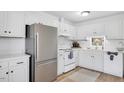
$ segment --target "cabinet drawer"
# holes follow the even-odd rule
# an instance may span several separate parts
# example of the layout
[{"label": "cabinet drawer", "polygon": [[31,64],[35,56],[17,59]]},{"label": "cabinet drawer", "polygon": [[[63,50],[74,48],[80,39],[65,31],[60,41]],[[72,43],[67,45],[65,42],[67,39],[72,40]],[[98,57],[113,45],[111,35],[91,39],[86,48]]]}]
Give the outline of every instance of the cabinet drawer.
[{"label": "cabinet drawer", "polygon": [[8,67],[8,62],[0,62],[0,69],[2,69],[6,67]]},{"label": "cabinet drawer", "polygon": [[9,62],[9,66],[13,66],[22,65],[27,63],[27,59],[19,59],[17,60],[11,60],[13,61]]}]

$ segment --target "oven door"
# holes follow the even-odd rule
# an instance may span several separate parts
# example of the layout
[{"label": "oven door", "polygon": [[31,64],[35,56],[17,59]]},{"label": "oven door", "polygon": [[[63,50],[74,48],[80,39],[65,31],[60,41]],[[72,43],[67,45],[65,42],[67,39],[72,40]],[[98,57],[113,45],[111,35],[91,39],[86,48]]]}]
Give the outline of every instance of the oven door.
[{"label": "oven door", "polygon": [[70,52],[72,51],[66,51],[65,54],[65,59],[64,66],[70,65],[70,64],[74,63],[74,54],[72,58],[70,58]]}]

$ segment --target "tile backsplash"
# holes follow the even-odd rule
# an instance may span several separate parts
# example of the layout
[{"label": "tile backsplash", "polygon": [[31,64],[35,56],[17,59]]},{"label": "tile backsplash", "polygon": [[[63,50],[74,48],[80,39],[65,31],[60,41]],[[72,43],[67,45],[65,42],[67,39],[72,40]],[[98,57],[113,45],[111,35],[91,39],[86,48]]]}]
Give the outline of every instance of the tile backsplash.
[{"label": "tile backsplash", "polygon": [[25,39],[23,38],[0,38],[0,55],[13,54],[18,54],[26,52],[25,51]]},{"label": "tile backsplash", "polygon": [[[124,47],[124,40],[105,40],[104,46],[104,50],[107,51],[117,51],[117,48],[120,47]],[[87,41],[80,41],[80,45],[83,49],[90,48],[90,41],[89,40]]]}]

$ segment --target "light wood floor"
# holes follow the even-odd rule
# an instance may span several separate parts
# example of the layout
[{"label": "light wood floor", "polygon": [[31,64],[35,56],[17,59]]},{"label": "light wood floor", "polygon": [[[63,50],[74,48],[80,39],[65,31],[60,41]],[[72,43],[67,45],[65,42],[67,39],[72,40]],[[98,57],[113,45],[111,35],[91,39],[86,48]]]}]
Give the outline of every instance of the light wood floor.
[{"label": "light wood floor", "polygon": [[[124,78],[122,78],[111,75],[103,73],[100,72],[100,73],[99,77],[94,81],[97,82],[124,82]],[[86,69],[85,68],[83,68],[77,67],[77,68],[69,72],[63,74],[58,77],[55,81],[56,82],[62,82],[63,79],[71,75],[76,72],[77,72],[82,69]],[[76,82],[70,79],[67,79],[63,82]],[[92,71],[94,70],[89,70],[91,71]],[[95,70],[94,72],[96,72]],[[82,82],[81,80],[80,82]],[[87,69],[88,70],[90,69]]]}]

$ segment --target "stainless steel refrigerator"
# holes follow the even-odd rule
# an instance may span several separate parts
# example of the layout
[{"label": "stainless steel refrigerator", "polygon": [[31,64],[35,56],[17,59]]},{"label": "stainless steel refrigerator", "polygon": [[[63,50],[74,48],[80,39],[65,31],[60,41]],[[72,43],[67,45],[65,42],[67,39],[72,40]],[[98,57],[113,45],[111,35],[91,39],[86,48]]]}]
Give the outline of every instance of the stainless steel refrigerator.
[{"label": "stainless steel refrigerator", "polygon": [[55,80],[57,76],[57,28],[55,27],[53,27],[41,24],[34,24],[30,25],[26,25],[26,53],[31,55],[30,64],[29,63],[30,67],[30,81],[33,82],[47,82]]}]

